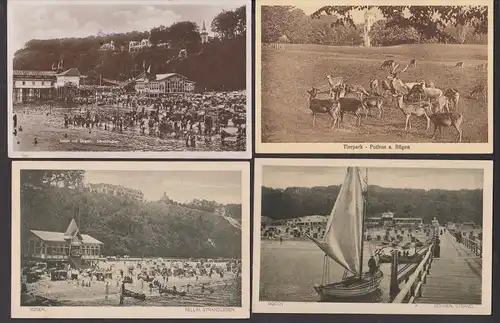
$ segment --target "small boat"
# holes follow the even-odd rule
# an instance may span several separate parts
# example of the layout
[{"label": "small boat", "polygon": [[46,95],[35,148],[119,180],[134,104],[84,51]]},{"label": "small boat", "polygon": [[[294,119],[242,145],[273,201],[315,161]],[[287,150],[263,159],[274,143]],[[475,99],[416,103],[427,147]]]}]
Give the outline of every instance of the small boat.
[{"label": "small boat", "polygon": [[[322,301],[335,300],[364,296],[372,293],[378,290],[384,274],[379,269],[373,273],[363,272],[364,221],[366,210],[367,176],[364,180],[359,167],[349,167],[343,184],[337,197],[326,226],[322,241],[307,235],[321,250],[325,252],[322,284],[312,286]],[[328,282],[329,265],[330,259],[334,261],[345,270],[341,280],[336,282]]]},{"label": "small boat", "polygon": [[[398,259],[398,263],[401,264],[405,264],[417,262],[418,258],[419,260],[419,255],[417,254],[412,254],[414,255],[406,256],[399,256]],[[392,261],[392,256],[383,254],[385,255],[379,255],[379,263],[391,263]]]},{"label": "small boat", "polygon": [[123,288],[123,293],[122,293],[124,297],[131,297],[135,299],[144,300],[146,299],[146,295],[144,293],[140,293],[128,290],[125,288]]}]

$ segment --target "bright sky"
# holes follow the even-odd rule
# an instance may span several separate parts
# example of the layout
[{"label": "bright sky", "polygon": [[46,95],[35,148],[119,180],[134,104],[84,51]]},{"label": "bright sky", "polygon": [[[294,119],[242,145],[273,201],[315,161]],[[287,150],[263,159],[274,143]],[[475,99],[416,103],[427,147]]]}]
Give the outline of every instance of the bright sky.
[{"label": "bright sky", "polygon": [[212,200],[222,204],[235,203],[240,204],[242,199],[241,192],[241,172],[237,171],[120,171],[101,171],[87,170],[85,177],[86,183],[105,183],[124,186],[123,187],[141,190],[147,200],[156,201],[160,199],[164,193],[175,201],[182,202],[188,202],[194,199],[199,199]]},{"label": "bright sky", "polygon": [[[157,2],[139,1],[123,0],[111,5],[107,4],[101,5],[95,2],[88,4],[70,4],[71,1],[35,1],[18,0],[9,2],[11,24],[8,26],[12,52],[22,48],[26,42],[32,39],[43,39],[73,37],[82,37],[97,35],[100,31],[106,34],[113,33],[121,33],[135,31],[147,31],[154,27],[162,25],[167,26],[179,21],[191,21],[197,23],[201,28],[202,20],[206,21],[207,32],[211,33],[210,24],[214,17],[223,10],[233,10],[246,3],[241,0],[224,1],[212,1],[201,4],[174,4],[164,5]],[[104,0],[99,3],[109,2]]]},{"label": "bright sky", "polygon": [[[450,169],[408,168],[368,168],[369,184],[387,188],[434,189],[456,190],[463,189],[483,189],[483,169]],[[263,173],[263,185],[267,187],[277,188],[298,187],[306,187],[339,185],[343,183],[346,171],[346,167],[293,166],[264,166]]]}]

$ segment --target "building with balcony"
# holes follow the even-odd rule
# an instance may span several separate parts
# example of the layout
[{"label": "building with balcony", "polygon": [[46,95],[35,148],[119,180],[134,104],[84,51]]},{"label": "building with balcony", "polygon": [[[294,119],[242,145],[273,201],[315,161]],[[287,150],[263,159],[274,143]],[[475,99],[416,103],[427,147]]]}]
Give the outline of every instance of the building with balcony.
[{"label": "building with balcony", "polygon": [[79,268],[83,263],[96,261],[100,259],[101,255],[102,242],[89,235],[81,233],[74,219],[73,218],[65,232],[58,232],[35,230],[30,230],[29,234],[22,247],[22,251],[23,259],[27,261],[60,262],[69,263],[74,267]]},{"label": "building with balcony", "polygon": [[142,50],[152,47],[152,45],[149,39],[145,38],[140,41],[130,41],[129,44],[129,52],[133,52]]},{"label": "building with balcony", "polygon": [[116,45],[115,47],[114,41],[112,41],[108,43],[104,43],[99,49],[101,51],[115,51],[116,49]]},{"label": "building with balcony", "polygon": [[195,82],[188,80],[185,76],[175,73],[169,73],[165,74],[157,74],[153,82],[145,78],[136,79],[135,90],[140,93],[146,93],[154,95],[169,93],[191,93],[195,91]]}]

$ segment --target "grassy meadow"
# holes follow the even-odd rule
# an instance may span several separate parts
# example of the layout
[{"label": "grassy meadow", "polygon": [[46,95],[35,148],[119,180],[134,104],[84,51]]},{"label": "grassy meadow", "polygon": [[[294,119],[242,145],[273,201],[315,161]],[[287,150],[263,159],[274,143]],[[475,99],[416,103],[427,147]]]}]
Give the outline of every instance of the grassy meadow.
[{"label": "grassy meadow", "polygon": [[[456,131],[452,128],[443,129],[443,134],[432,141],[433,126],[426,131],[426,122],[424,118],[411,117],[412,130],[404,131],[405,116],[389,98],[385,100],[383,117],[379,119],[376,118],[378,112],[373,110],[372,115],[362,119],[361,127],[355,126],[355,116],[346,115],[340,127],[332,130],[328,129],[330,118],[326,115],[317,115],[316,127],[312,127],[312,114],[308,107],[309,96],[307,91],[314,87],[321,89],[328,89],[327,74],[344,77],[348,83],[359,84],[369,91],[369,79],[374,77],[380,80],[387,78],[388,72],[379,68],[384,60],[392,59],[399,63],[401,69],[413,58],[417,59],[417,68],[410,68],[399,75],[403,82],[432,81],[436,87],[444,91],[452,86],[460,92],[459,112],[464,114],[462,143],[488,143],[488,104],[481,94],[478,99],[469,98],[470,91],[479,82],[487,83],[487,72],[475,70],[476,65],[488,62],[487,45],[425,44],[365,48],[316,45],[286,44],[283,50],[262,48],[261,73],[261,125],[263,143],[375,143],[379,142],[394,143],[455,143]],[[453,67],[460,61],[464,61],[464,68]]]}]

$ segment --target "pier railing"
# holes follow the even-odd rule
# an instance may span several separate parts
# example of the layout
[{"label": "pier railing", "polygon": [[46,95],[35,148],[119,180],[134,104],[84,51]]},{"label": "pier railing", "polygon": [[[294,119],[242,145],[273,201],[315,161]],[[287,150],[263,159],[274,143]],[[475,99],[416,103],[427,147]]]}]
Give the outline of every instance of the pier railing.
[{"label": "pier railing", "polygon": [[[434,244],[433,242],[427,249],[424,253],[423,257],[419,263],[412,272],[411,274],[405,277],[405,283],[403,287],[399,290],[399,279],[395,277],[394,281],[391,281],[391,293],[395,295],[395,297],[391,297],[392,299],[391,303],[413,303],[417,297],[420,297],[422,293],[422,288],[426,281],[426,276],[430,273],[431,265],[433,260]],[[396,295],[396,287],[398,291]],[[398,255],[395,255],[396,260]],[[394,273],[397,274],[397,271]]]},{"label": "pier railing", "polygon": [[457,241],[458,242],[462,244],[476,255],[481,257],[482,255],[482,243],[479,241],[471,239],[463,235],[459,239],[455,238],[457,237],[457,231],[453,230],[450,229],[449,231]]}]

